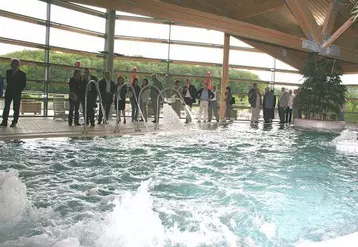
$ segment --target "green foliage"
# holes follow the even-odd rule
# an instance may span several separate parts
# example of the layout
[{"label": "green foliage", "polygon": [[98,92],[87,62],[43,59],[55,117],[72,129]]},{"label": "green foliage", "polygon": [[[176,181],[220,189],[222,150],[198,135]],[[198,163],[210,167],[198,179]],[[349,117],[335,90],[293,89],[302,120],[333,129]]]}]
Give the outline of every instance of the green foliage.
[{"label": "green foliage", "polygon": [[[159,77],[165,87],[173,86],[176,79],[181,80],[184,87],[185,80],[179,75],[204,76],[210,71],[213,78],[221,78],[222,71],[220,66],[213,67],[192,65],[176,64],[170,64],[169,69],[170,74],[178,75],[178,78],[173,78]],[[93,74],[99,78],[102,78],[102,71],[104,62],[102,58],[88,57],[80,55],[55,52],[50,51],[50,63],[55,64],[60,64],[73,66],[78,59],[83,67],[95,68],[99,70]],[[121,60],[114,60],[114,71],[131,71],[135,66],[141,72],[164,74],[167,72],[167,63],[138,62]],[[53,82],[60,82],[49,84],[49,93],[68,93],[68,87],[66,84],[73,73],[73,68],[65,68],[53,65],[50,68],[49,80]],[[241,93],[247,93],[252,84],[252,80],[260,80],[259,76],[250,72],[236,69],[229,69],[229,78],[242,79],[240,82],[230,81],[229,84],[234,94]],[[43,50],[24,50],[3,55],[6,57],[15,57],[21,60],[26,60],[42,62],[44,61],[45,54]],[[27,73],[28,79],[44,80],[44,67],[36,65],[24,65],[20,68]],[[28,83],[26,90],[33,91],[40,91],[44,88],[42,83]],[[191,79],[193,84],[198,88],[203,86],[204,78]],[[9,67],[9,63],[0,63],[0,74],[3,74]],[[212,84],[215,85],[220,89],[221,83],[221,79],[212,79]],[[140,79],[150,79],[149,75],[145,76],[141,74]],[[259,88],[264,88],[266,84],[262,84]]]},{"label": "green foliage", "polygon": [[304,82],[301,87],[301,91],[297,97],[299,97],[304,115],[311,119],[333,119],[339,115],[342,105],[345,103],[346,99],[347,88],[343,85],[341,85],[341,76],[343,72],[337,60],[321,57],[315,54],[311,54],[301,72],[304,77]]}]

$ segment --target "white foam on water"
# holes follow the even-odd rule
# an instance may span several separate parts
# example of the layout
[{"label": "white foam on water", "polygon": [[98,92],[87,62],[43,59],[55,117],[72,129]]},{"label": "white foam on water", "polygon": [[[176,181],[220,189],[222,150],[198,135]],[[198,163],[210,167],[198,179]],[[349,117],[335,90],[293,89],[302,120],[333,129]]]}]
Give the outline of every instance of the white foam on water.
[{"label": "white foam on water", "polygon": [[332,141],[332,144],[335,145],[337,150],[342,152],[349,153],[354,153],[358,154],[358,147],[357,132],[348,130],[344,130],[341,134]]},{"label": "white foam on water", "polygon": [[332,144],[335,145],[339,142],[341,141],[345,141],[349,140],[347,141],[357,140],[357,132],[355,132],[348,130],[343,130],[341,134],[332,141]]},{"label": "white foam on water", "polygon": [[334,239],[329,240],[320,242],[303,241],[301,242],[296,244],[296,247],[357,247],[358,245],[358,232],[344,236],[338,237]]},{"label": "white foam on water", "polygon": [[[89,218],[72,225],[69,221],[52,214],[50,210],[39,210],[32,208],[26,196],[26,187],[19,179],[16,172],[1,173],[1,206],[0,222],[5,223],[7,227],[12,229],[14,235],[7,239],[0,239],[0,247],[7,247],[105,247],[143,247],[186,246],[190,247],[203,246],[227,246],[234,247],[241,246],[239,237],[234,234],[227,226],[220,222],[219,218],[206,215],[192,214],[195,219],[200,225],[197,231],[184,231],[179,229],[175,223],[173,227],[166,228],[159,217],[159,213],[154,210],[154,202],[149,190],[153,185],[151,181],[142,182],[135,194],[127,192],[115,199],[113,210],[109,212],[90,214]],[[42,233],[30,237],[28,232],[34,225],[39,226]],[[17,224],[21,221],[32,222],[20,231]],[[43,225],[41,220],[47,217],[48,221]],[[26,212],[27,207],[31,208]]]},{"label": "white foam on water", "polygon": [[27,192],[26,186],[19,180],[17,171],[11,171],[9,172],[0,172],[0,233],[6,229],[12,227],[21,221],[28,207]]},{"label": "white foam on water", "polygon": [[164,127],[169,131],[184,131],[185,129],[184,123],[182,122],[177,114],[169,104],[163,104],[163,119]]}]

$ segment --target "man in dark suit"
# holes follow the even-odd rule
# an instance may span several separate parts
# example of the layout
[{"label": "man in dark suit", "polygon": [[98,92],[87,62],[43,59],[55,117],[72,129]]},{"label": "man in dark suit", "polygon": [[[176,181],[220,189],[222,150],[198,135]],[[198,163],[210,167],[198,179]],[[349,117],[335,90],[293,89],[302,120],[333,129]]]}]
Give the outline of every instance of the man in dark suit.
[{"label": "man in dark suit", "polygon": [[3,112],[3,120],[0,126],[5,127],[7,126],[8,117],[11,103],[13,100],[13,108],[14,112],[12,124],[11,123],[10,127],[16,127],[18,121],[19,115],[20,106],[21,98],[21,94],[26,86],[26,73],[25,73],[19,69],[20,65],[20,60],[16,59],[12,59],[10,65],[12,69],[6,71],[6,76],[7,84],[5,96],[5,106]]},{"label": "man in dark suit", "polygon": [[[90,123],[93,128],[95,125],[95,119],[94,121],[95,116],[94,109],[96,105],[97,95],[98,95],[97,90],[95,86],[95,84],[91,83],[89,86],[89,87],[87,95],[87,119],[85,120],[88,125]],[[88,82],[92,80],[96,81],[97,83],[98,79],[96,77],[91,75],[91,73],[90,69],[86,68],[85,67],[84,78],[84,85],[86,85],[85,88],[87,86]],[[83,109],[85,105],[85,102],[83,102]],[[84,97],[83,100],[85,100]],[[84,93],[85,95],[85,90]]]},{"label": "man in dark suit", "polygon": [[[193,103],[197,102],[196,101],[196,98],[198,95],[197,89],[191,83],[189,79],[186,80],[186,84],[184,87],[182,91],[182,94],[184,98],[185,102],[185,104],[189,106],[190,110],[192,107]],[[192,121],[192,120],[188,114],[187,112],[186,121],[185,123],[188,123]]]},{"label": "man in dark suit", "polygon": [[[113,96],[115,92],[115,84],[111,79],[111,73],[109,72],[105,72],[104,75],[104,79],[100,80],[99,83],[99,87],[102,101],[103,107],[105,111],[105,119],[106,117],[104,124],[108,121],[110,111],[112,103],[113,103]],[[99,115],[98,124],[102,124],[101,123],[103,119],[103,112],[101,106],[99,110]]]}]

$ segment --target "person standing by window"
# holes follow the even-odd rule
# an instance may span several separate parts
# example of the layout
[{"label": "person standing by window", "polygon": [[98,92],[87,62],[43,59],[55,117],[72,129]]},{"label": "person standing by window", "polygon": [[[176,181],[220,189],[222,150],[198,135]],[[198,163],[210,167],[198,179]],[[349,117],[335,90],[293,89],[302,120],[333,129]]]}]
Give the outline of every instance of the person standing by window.
[{"label": "person standing by window", "polygon": [[3,78],[0,73],[0,97],[4,96],[3,95],[3,91],[4,83]]},{"label": "person standing by window", "polygon": [[119,76],[117,79],[115,100],[115,108],[117,111],[117,98],[119,95],[118,102],[119,119],[119,123],[121,120],[121,118],[120,115],[122,111],[123,120],[123,124],[126,124],[125,107],[125,103],[127,91],[127,86],[123,86],[125,80],[123,76]]},{"label": "person standing by window", "polygon": [[[95,114],[94,109],[96,106],[96,102],[98,94],[97,89],[95,86],[95,84],[91,83],[89,86],[88,92],[87,95],[87,117],[86,121],[87,125],[90,123],[92,128],[93,127],[95,126]],[[84,78],[84,84],[86,89],[87,84],[92,80],[97,82],[98,80],[96,77],[91,75],[91,73],[90,69],[86,68],[85,67]],[[85,105],[85,101],[83,104],[83,108]],[[85,90],[84,93],[86,93]]]},{"label": "person standing by window", "polygon": [[[154,116],[154,120],[151,122],[156,123],[157,119],[157,115],[158,107],[161,107],[157,105],[157,101],[158,99],[159,93],[156,88],[152,88],[150,91],[150,95],[152,103],[153,110]],[[162,84],[158,79],[156,74],[152,74],[152,79],[153,83],[152,85],[156,86],[160,91],[163,90],[163,86]]]},{"label": "person standing by window", "polygon": [[202,114],[204,115],[203,120],[204,124],[208,120],[208,116],[209,102],[214,96],[214,95],[211,90],[208,89],[208,84],[206,81],[203,88],[199,89],[198,94],[199,103],[200,109],[199,107],[198,121],[200,124]]},{"label": "person standing by window", "polygon": [[208,121],[211,122],[212,118],[213,113],[215,117],[217,122],[219,122],[218,110],[217,99],[217,91],[216,86],[213,86],[212,88],[212,92],[214,96],[209,102],[208,117]]},{"label": "person standing by window", "polygon": [[284,87],[281,89],[281,93],[279,97],[278,104],[278,108],[280,120],[280,124],[284,124],[285,122],[285,113],[287,106],[288,108],[289,95]]},{"label": "person standing by window", "polygon": [[292,113],[294,97],[292,94],[292,90],[289,90],[288,104],[285,112],[285,123],[291,124],[292,120]]},{"label": "person standing by window", "polygon": [[[107,71],[107,72],[104,73],[104,77],[103,79],[99,81],[99,87],[102,100],[103,107],[105,111],[105,116],[106,120],[104,123],[105,125],[108,121],[109,117],[109,115],[113,101],[113,96],[115,92],[115,84],[111,79],[111,73]],[[101,123],[103,119],[103,112],[101,107],[99,107],[99,113],[98,124],[102,124]]]},{"label": "person standing by window", "polygon": [[[70,78],[69,83],[69,108],[68,125],[72,127],[72,124],[73,120],[75,125],[78,126],[80,125],[79,120],[79,110],[80,102],[79,93],[79,89],[81,81],[81,71],[79,70],[75,70],[72,78]],[[73,115],[74,115],[74,119],[73,119]]]},{"label": "person standing by window", "polygon": [[264,123],[272,123],[273,116],[273,112],[272,110],[274,106],[274,94],[270,91],[268,87],[266,87],[265,90],[265,94],[263,98],[263,107]]},{"label": "person standing by window", "polygon": [[[147,122],[147,117],[148,113],[147,111],[147,107],[149,96],[149,89],[147,88],[146,90],[142,92],[140,101],[141,111],[143,115],[144,119],[143,118],[139,121],[143,121]],[[148,86],[149,83],[147,79],[143,79],[143,81],[141,89],[142,89],[147,86]]]},{"label": "person standing by window", "polygon": [[252,124],[257,125],[259,121],[259,117],[262,105],[261,94],[259,88],[256,88],[255,93],[255,102],[252,102],[251,107],[252,114],[251,121]]},{"label": "person standing by window", "polygon": [[[197,95],[198,95],[197,90],[191,83],[189,79],[187,79],[186,82],[186,84],[183,89],[182,93],[184,98],[185,104],[189,106],[190,110],[191,109],[193,104],[194,102],[195,104]],[[192,120],[187,112],[186,117],[186,122],[184,123],[188,123],[192,121]]]},{"label": "person standing by window", "polygon": [[230,87],[226,87],[225,100],[226,109],[225,112],[225,119],[230,121],[231,119],[231,113],[233,102],[233,98],[232,94],[231,89]]},{"label": "person standing by window", "polygon": [[134,92],[132,91],[132,87],[129,93],[130,95],[130,99],[132,110],[132,122],[138,121],[138,104],[137,100],[139,100],[139,96],[140,92],[141,89],[139,85],[139,81],[138,78],[134,78],[132,86],[133,86],[134,90]]},{"label": "person standing by window", "polygon": [[14,114],[12,123],[9,127],[16,127],[18,122],[20,106],[21,99],[21,95],[26,86],[26,73],[19,69],[20,65],[20,59],[12,59],[10,65],[11,69],[6,71],[7,85],[5,95],[5,106],[3,112],[3,119],[0,125],[2,127],[7,127],[8,116],[9,114],[11,102],[13,102],[13,106]]}]

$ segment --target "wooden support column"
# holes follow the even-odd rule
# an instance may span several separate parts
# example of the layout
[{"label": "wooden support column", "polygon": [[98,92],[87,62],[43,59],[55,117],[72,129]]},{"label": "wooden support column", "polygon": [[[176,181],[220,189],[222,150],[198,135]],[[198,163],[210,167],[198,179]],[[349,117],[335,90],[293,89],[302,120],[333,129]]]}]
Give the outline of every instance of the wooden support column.
[{"label": "wooden support column", "polygon": [[225,96],[226,88],[229,84],[229,61],[230,41],[230,35],[226,33],[225,32],[224,36],[223,59],[222,72],[221,91],[220,100],[220,120],[224,120],[225,118],[225,109],[226,111]]}]

